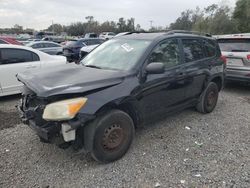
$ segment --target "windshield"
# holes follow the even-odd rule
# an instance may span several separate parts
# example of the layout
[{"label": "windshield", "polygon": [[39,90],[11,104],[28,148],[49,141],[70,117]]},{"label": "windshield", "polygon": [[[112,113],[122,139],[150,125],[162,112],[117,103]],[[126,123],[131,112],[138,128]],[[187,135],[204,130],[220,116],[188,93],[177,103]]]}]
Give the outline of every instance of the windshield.
[{"label": "windshield", "polygon": [[84,58],[81,62],[83,65],[91,67],[97,67],[102,69],[121,70],[131,70],[136,64],[139,59],[150,43],[150,41],[143,40],[139,40],[117,39],[113,39],[115,40],[110,40],[104,43],[97,48]]},{"label": "windshield", "polygon": [[228,52],[250,52],[250,39],[220,39],[218,40],[221,51]]}]

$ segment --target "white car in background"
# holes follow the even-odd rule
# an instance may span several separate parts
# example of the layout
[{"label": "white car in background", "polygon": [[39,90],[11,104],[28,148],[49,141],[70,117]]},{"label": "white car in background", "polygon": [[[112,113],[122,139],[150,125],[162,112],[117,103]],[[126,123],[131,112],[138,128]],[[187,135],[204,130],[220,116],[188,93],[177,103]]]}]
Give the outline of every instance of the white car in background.
[{"label": "white car in background", "polygon": [[99,36],[99,38],[106,40],[108,40],[114,38],[116,34],[112,32],[102,32]]},{"label": "white car in background", "polygon": [[63,56],[55,56],[49,55],[43,52],[33,49],[29,47],[15,45],[1,44],[0,47],[0,96],[4,96],[21,93],[22,84],[17,81],[16,74],[22,72],[28,71],[32,71],[48,67],[49,68],[54,68],[66,64],[66,58]]},{"label": "white car in background", "polygon": [[233,35],[225,35],[217,36],[217,40],[221,50],[222,55],[227,59],[227,69],[226,80],[231,81],[237,81],[250,83],[250,34],[235,34]]}]

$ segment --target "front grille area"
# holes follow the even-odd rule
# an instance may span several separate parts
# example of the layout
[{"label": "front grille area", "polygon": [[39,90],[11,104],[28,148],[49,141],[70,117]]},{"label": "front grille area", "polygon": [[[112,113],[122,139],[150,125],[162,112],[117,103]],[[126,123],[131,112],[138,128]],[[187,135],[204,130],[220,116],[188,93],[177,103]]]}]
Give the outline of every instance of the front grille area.
[{"label": "front grille area", "polygon": [[37,135],[47,141],[51,141],[52,137],[53,138],[60,133],[61,128],[61,124],[57,122],[49,122],[43,119],[42,117],[44,110],[46,106],[49,102],[45,99],[37,97],[37,95],[27,87],[25,85],[23,88],[23,96],[21,101],[21,105],[17,107],[19,111],[23,122],[36,131]]},{"label": "front grille area", "polygon": [[31,120],[35,122],[37,126],[42,126],[48,123],[48,122],[43,119],[42,117],[44,109],[45,109],[46,103],[42,100],[38,98],[33,94],[28,94],[23,97],[22,107],[25,114],[25,117],[28,121]]}]

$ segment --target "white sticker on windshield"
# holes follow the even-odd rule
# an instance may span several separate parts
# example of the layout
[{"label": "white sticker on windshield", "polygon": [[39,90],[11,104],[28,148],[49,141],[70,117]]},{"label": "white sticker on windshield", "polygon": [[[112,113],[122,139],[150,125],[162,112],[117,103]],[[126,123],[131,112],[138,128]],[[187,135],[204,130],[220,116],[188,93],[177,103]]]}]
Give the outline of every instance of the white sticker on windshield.
[{"label": "white sticker on windshield", "polygon": [[130,52],[135,49],[128,44],[126,43],[120,46],[122,47],[122,48],[128,52]]}]

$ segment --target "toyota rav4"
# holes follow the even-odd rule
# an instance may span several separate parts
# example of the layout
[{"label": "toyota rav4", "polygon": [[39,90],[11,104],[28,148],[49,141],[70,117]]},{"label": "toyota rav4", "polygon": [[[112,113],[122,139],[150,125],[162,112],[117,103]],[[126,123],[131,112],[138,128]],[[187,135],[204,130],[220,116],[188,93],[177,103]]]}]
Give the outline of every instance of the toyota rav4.
[{"label": "toyota rav4", "polygon": [[216,106],[219,92],[223,87],[225,67],[225,58],[221,58],[221,52],[217,43],[212,37],[191,32],[170,31],[165,33],[131,33],[115,38],[104,43],[95,49],[83,59],[79,65],[68,64],[55,70],[46,70],[22,73],[17,75],[18,80],[24,84],[23,95],[19,109],[23,121],[33,129],[43,142],[53,142],[61,140],[60,145],[64,147],[72,146],[78,150],[90,153],[98,161],[106,163],[119,159],[126,153],[132,142],[136,128],[186,108],[195,107],[200,113],[211,113]]}]

